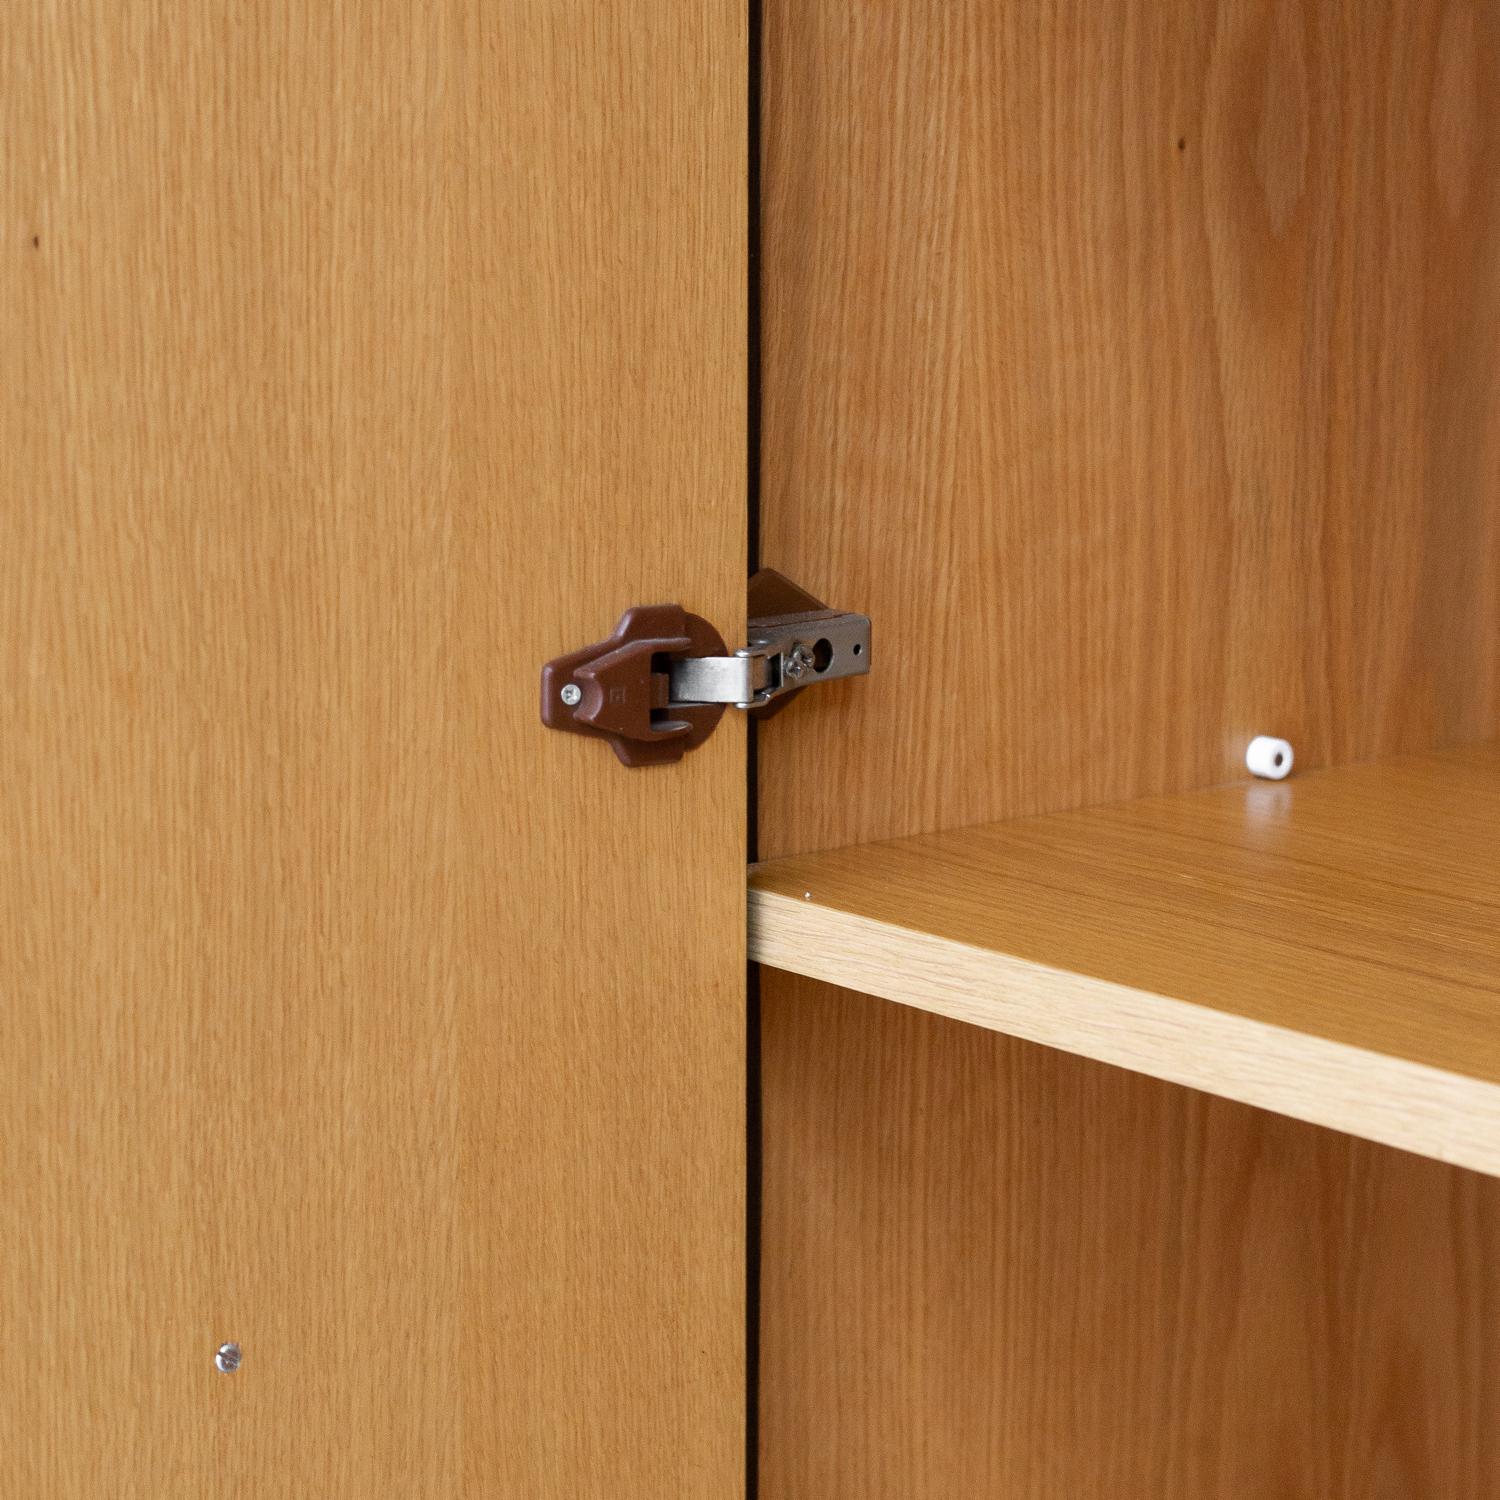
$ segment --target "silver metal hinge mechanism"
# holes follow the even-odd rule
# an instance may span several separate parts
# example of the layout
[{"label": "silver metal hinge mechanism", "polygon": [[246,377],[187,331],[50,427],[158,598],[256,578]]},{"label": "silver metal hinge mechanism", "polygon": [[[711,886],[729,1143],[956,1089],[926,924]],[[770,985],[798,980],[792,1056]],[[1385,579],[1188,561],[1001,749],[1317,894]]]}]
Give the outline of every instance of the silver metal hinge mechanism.
[{"label": "silver metal hinge mechanism", "polygon": [[731,654],[711,624],[676,605],[641,606],[626,612],[610,638],[553,660],[543,668],[541,718],[549,727],[606,738],[623,763],[634,766],[674,761],[708,737],[728,705],[765,717],[778,711],[797,693],[814,683],[862,675],[871,669],[871,626],[867,616],[833,610],[773,570],[760,570],[749,584],[747,644]]},{"label": "silver metal hinge mechanism", "polygon": [[670,701],[682,703],[722,703],[748,710],[763,708],[786,695],[817,682],[862,675],[869,670],[870,622],[864,615],[821,609],[750,619],[748,628],[749,642],[732,655],[679,658],[669,662]]}]

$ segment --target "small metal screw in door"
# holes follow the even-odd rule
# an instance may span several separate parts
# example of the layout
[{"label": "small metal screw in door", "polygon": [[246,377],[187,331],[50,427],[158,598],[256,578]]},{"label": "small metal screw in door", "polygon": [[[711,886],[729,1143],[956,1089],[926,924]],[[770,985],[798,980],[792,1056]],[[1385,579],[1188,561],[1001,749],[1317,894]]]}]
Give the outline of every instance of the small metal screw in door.
[{"label": "small metal screw in door", "polygon": [[235,1343],[224,1343],[218,1349],[215,1356],[215,1366],[222,1373],[232,1373],[240,1366],[242,1359],[242,1352],[239,1345]]}]

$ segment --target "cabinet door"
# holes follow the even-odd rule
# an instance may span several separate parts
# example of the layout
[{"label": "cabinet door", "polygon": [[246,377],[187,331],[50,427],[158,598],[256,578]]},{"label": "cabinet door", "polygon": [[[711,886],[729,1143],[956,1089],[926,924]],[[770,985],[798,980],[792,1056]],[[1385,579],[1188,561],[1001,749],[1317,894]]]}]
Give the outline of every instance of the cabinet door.
[{"label": "cabinet door", "polygon": [[[745,40],[741,12],[692,4],[289,3],[25,0],[1,40],[4,474],[0,521],[0,1328],[0,1492],[49,1500],[149,1497],[730,1497],[743,1476],[743,726],[733,720],[679,766],[625,771],[602,744],[542,729],[535,702],[541,661],[605,635],[625,606],[673,599],[733,630],[744,605]],[[226,1341],[243,1354],[232,1375],[214,1366]]]}]

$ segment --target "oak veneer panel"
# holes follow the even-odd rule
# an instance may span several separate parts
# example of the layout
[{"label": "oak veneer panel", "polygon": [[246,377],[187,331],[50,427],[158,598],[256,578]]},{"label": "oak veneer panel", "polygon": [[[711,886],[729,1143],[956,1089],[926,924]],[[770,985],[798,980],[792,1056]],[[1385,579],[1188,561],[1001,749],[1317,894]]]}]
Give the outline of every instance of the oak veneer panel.
[{"label": "oak veneer panel", "polygon": [[[0,39],[4,467],[0,528],[0,1493],[44,1499],[733,1496],[743,1480],[743,742],[734,721],[672,774],[624,773],[603,747],[541,730],[534,703],[539,662],[606,631],[628,603],[668,596],[727,621],[744,600],[745,39],[740,15],[670,1],[651,6],[150,3],[13,6]],[[232,1379],[211,1366],[223,1338],[246,1351]]]},{"label": "oak veneer panel", "polygon": [[1481,0],[1028,0],[916,0],[902,5],[766,0],[764,45],[762,554],[767,563],[875,619],[880,663],[869,680],[833,685],[776,728],[759,791],[763,857],[1217,784],[1239,773],[1244,746],[1256,732],[1287,736],[1303,769],[1492,739],[1500,716],[1500,130],[1490,82],[1500,73],[1500,9]]},{"label": "oak veneer panel", "polygon": [[762,1495],[830,1500],[934,1500],[977,1497],[1263,1500],[1485,1500],[1500,1490],[1500,1442],[1492,1415],[1500,1377],[1500,1198],[1492,1179],[942,1018],[788,975],[776,975],[765,1018],[781,1045],[766,1054]]},{"label": "oak veneer panel", "polygon": [[[761,734],[759,852],[770,859],[1228,781],[1253,733],[1286,734],[1305,769],[1493,740],[1500,717],[1500,125],[1487,82],[1500,73],[1500,10],[1480,0],[1132,0],[870,4],[766,0],[763,98],[761,558],[875,618],[880,664],[868,679],[821,688]],[[1428,1163],[978,1031],[764,973],[766,1107],[762,1455],[766,1499],[1108,1494],[1179,1500],[1493,1493],[1495,1187]],[[1055,1119],[1088,1127],[1076,1147],[1050,1141]]]},{"label": "oak veneer panel", "polygon": [[764,964],[909,1004],[1500,1176],[1500,750],[1492,748],[1309,774],[1281,784],[1260,782],[786,859],[758,867],[751,884],[750,955]]}]

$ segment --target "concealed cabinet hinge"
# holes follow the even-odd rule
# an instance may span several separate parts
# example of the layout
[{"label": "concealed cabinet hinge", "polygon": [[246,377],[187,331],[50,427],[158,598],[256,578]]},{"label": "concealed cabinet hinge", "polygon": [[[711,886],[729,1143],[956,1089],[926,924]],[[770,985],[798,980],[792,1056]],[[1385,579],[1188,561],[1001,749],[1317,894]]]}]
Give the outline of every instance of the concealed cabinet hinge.
[{"label": "concealed cabinet hinge", "polygon": [[727,705],[764,717],[779,710],[795,694],[813,683],[866,674],[870,670],[871,628],[867,616],[832,610],[776,572],[765,568],[749,581],[747,645],[731,653],[711,623],[674,605],[639,606],[626,611],[610,638],[548,662],[541,673],[541,718],[549,727],[608,739],[622,763],[633,766],[673,762],[711,735]]}]

